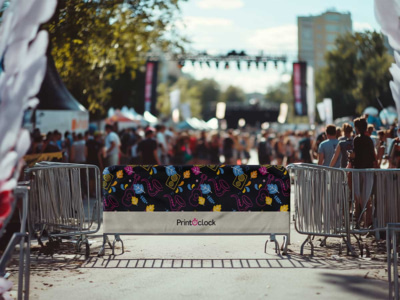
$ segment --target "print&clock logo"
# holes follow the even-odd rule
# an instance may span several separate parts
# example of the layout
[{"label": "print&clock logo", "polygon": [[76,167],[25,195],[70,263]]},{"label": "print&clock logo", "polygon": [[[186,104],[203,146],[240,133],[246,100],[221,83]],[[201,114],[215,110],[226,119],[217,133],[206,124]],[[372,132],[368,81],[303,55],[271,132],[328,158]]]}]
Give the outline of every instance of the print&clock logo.
[{"label": "print&clock logo", "polygon": [[202,220],[197,220],[195,217],[193,220],[189,220],[183,219],[184,220],[178,219],[177,220],[177,226],[216,226],[216,223],[214,219],[210,220],[206,220],[200,219]]}]

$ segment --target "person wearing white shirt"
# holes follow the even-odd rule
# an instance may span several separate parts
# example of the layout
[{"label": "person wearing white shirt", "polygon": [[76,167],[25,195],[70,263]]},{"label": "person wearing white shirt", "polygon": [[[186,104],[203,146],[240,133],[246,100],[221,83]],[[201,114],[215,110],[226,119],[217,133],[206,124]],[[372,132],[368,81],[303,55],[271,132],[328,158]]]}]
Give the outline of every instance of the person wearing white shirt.
[{"label": "person wearing white shirt", "polygon": [[106,162],[105,166],[107,166],[118,165],[119,161],[119,154],[121,142],[117,134],[113,131],[113,127],[111,125],[107,124],[105,128],[105,130],[107,134],[105,141],[105,145],[106,151],[105,156]]}]

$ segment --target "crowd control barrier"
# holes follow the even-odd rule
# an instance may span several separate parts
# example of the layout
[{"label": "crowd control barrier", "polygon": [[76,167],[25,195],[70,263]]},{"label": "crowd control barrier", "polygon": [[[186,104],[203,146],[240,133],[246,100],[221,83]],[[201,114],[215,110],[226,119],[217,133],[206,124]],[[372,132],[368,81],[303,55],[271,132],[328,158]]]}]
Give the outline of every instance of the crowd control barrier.
[{"label": "crowd control barrier", "polygon": [[41,241],[41,236],[47,236],[50,240],[66,238],[77,238],[77,250],[80,250],[82,245],[86,245],[86,254],[88,257],[90,250],[87,235],[95,233],[100,229],[101,221],[101,202],[100,171],[98,167],[93,165],[58,163],[43,162],[25,170],[26,179],[30,182],[28,223],[30,233],[35,233],[40,244],[43,245]]},{"label": "crowd control barrier", "polygon": [[303,254],[304,246],[308,242],[311,246],[311,254],[313,254],[313,249],[312,236],[335,237],[342,238],[347,246],[348,253],[353,251],[350,244],[349,215],[349,187],[347,181],[347,174],[343,169],[339,169],[307,164],[292,164],[288,166],[288,170],[292,179],[292,186],[294,198],[295,214],[295,228],[299,233],[308,235],[301,247],[301,254]]},{"label": "crowd control barrier", "polygon": [[[152,234],[167,235],[270,235],[271,241],[275,241],[276,252],[280,252],[275,235],[284,235],[284,241],[282,248],[286,254],[288,238],[290,231],[290,182],[287,170],[280,166],[231,166],[227,165],[177,166],[131,166],[112,166],[105,169],[103,173],[103,213],[104,239],[102,248],[99,255],[103,255],[107,242],[114,252],[115,242],[120,241],[120,235],[148,235]],[[108,235],[115,235],[116,239],[112,246],[108,239]]]},{"label": "crowd control barrier", "polygon": [[298,232],[308,236],[301,249],[301,255],[305,243],[309,242],[313,253],[312,236],[337,237],[343,238],[349,251],[355,254],[350,244],[350,235],[354,236],[357,240],[362,256],[363,252],[362,235],[368,233],[375,233],[377,240],[381,233],[385,231],[388,223],[400,223],[400,205],[397,201],[400,197],[400,169],[340,169],[308,164],[293,164],[288,166],[293,182],[295,213],[295,227]]}]

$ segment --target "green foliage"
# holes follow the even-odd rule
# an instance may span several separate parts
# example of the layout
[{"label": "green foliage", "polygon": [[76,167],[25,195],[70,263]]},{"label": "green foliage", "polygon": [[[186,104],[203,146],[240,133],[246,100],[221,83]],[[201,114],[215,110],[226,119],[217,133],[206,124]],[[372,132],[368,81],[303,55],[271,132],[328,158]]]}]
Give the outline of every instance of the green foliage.
[{"label": "green foliage", "polygon": [[293,105],[292,80],[288,82],[282,82],[276,85],[269,88],[267,94],[266,92],[265,99],[268,101],[280,103],[286,103],[289,105]]},{"label": "green foliage", "polygon": [[180,89],[180,103],[189,103],[191,111],[192,117],[201,118],[202,105],[201,100],[201,91],[199,87],[198,81],[190,78],[184,77],[180,77],[172,86],[168,86],[165,82],[158,85],[157,91],[158,95],[156,107],[162,116],[167,117],[171,115],[171,110],[169,96],[170,92],[176,89]]},{"label": "green foliage", "polygon": [[61,77],[74,96],[92,113],[99,112],[104,113],[106,105],[110,100],[113,86],[112,82],[119,79],[122,74],[127,74],[133,79],[139,67],[145,63],[146,59],[144,54],[155,46],[162,50],[182,50],[182,43],[186,42],[175,33],[174,22],[176,18],[176,13],[179,9],[178,0],[100,0],[86,1],[64,0],[58,2],[56,14],[47,26],[50,34],[52,54]]},{"label": "green foliage", "polygon": [[246,99],[245,93],[244,92],[241,88],[233,86],[229,86],[224,92],[222,92],[220,100],[223,102],[227,103],[234,102],[240,102],[244,103]]},{"label": "green foliage", "polygon": [[394,60],[387,52],[382,35],[376,32],[359,33],[348,34],[337,39],[336,44],[336,49],[326,53],[327,66],[316,73],[316,88],[317,102],[325,98],[332,98],[333,106],[333,114],[334,118],[362,113],[363,109],[368,106],[372,106],[379,107],[376,98],[378,97],[383,102],[384,106],[393,105],[393,100],[390,92],[389,83],[391,76],[388,69]]}]

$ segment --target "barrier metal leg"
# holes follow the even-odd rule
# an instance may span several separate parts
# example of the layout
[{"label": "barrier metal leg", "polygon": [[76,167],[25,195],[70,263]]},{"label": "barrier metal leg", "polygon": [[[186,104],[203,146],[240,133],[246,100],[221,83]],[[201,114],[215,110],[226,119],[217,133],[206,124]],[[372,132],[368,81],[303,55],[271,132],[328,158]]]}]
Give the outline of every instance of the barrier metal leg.
[{"label": "barrier metal leg", "polygon": [[303,255],[304,249],[305,244],[308,243],[310,244],[311,248],[311,256],[315,255],[314,254],[314,246],[312,242],[311,235],[308,235],[308,236],[304,242],[302,243],[301,247],[300,254]]},{"label": "barrier metal leg", "polygon": [[98,255],[99,257],[104,255],[105,253],[105,248],[107,242],[110,247],[110,249],[113,249],[113,247],[109,239],[107,234],[103,234],[103,243],[101,249],[99,251]]},{"label": "barrier metal leg", "polygon": [[391,259],[392,259],[391,255],[392,251],[391,244],[391,231],[389,225],[386,232],[386,237],[387,255],[387,267],[388,273],[389,291],[389,299],[392,299],[393,297],[393,287],[392,280]]},{"label": "barrier metal leg", "polygon": [[124,252],[124,244],[121,238],[120,239],[120,235],[115,235],[115,238],[113,242],[112,249],[112,255],[114,255],[115,251],[115,245],[117,242],[121,242],[122,248],[122,252],[121,254],[125,253]]},{"label": "barrier metal leg", "polygon": [[399,299],[399,293],[398,270],[397,251],[397,234],[393,234],[393,273],[394,287],[395,299]]},{"label": "barrier metal leg", "polygon": [[[280,249],[279,244],[276,238],[275,234],[270,234],[270,241],[275,243],[275,254],[276,252],[279,256],[280,254]],[[268,239],[265,244],[264,253],[268,253],[267,252]]]},{"label": "barrier metal leg", "polygon": [[282,253],[283,255],[287,255],[287,250],[289,238],[287,235],[284,235],[283,237],[283,241],[281,249],[283,251]]}]

